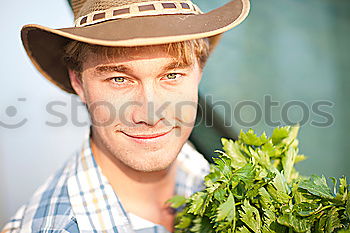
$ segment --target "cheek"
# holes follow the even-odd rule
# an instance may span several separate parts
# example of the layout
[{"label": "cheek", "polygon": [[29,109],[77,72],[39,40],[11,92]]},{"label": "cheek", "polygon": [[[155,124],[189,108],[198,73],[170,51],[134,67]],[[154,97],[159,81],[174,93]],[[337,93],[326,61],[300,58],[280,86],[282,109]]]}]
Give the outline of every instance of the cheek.
[{"label": "cheek", "polygon": [[105,127],[114,126],[118,120],[120,116],[120,109],[124,108],[127,101],[126,98],[116,95],[116,92],[112,92],[108,91],[104,88],[99,88],[98,85],[91,85],[85,90],[89,90],[86,93],[86,99],[88,107],[88,110],[90,114],[92,122],[95,126],[101,127]]},{"label": "cheek", "polygon": [[88,107],[91,118],[93,125],[100,127],[106,127],[111,126],[114,122],[116,117],[116,113],[115,108],[112,104],[107,101],[102,100],[100,101],[96,101],[89,103],[88,102]]},{"label": "cheek", "polygon": [[179,119],[180,119],[183,125],[186,126],[192,126],[195,120],[197,111],[197,98],[183,98],[183,99],[175,104],[175,116]]},{"label": "cheek", "polygon": [[174,108],[176,117],[181,120],[184,126],[192,127],[194,122],[196,118],[197,109],[198,97],[198,83],[194,82],[189,82],[181,88],[181,92],[179,92],[175,101]]}]

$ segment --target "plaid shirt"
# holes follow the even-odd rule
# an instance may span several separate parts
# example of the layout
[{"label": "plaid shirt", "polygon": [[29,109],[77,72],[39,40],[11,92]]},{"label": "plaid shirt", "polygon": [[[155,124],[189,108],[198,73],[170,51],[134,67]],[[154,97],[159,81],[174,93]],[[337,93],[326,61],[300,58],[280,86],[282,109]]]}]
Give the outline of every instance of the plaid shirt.
[{"label": "plaid shirt", "polygon": [[[107,179],[102,173],[100,168],[94,159],[90,146],[89,137],[87,137],[80,152],[72,158],[57,172],[46,181],[36,192],[28,203],[20,208],[12,220],[7,223],[2,231],[7,232],[34,232],[47,233],[70,232],[84,232],[88,233],[95,232],[145,233],[168,232],[163,226],[155,224],[139,217],[131,213],[126,212]],[[177,195],[183,195],[187,197],[199,190],[203,188],[203,178],[209,171],[209,164],[200,153],[196,151],[190,143],[186,142],[183,147],[176,160],[179,165],[177,170],[175,191]]]}]

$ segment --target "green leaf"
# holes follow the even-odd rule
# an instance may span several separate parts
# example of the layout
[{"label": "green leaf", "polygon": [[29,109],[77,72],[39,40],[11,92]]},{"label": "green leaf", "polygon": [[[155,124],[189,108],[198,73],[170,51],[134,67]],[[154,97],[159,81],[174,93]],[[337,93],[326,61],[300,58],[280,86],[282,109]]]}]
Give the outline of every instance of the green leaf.
[{"label": "green leaf", "polygon": [[255,177],[255,173],[254,166],[251,164],[246,164],[245,166],[237,170],[233,173],[233,177],[237,180],[242,181],[246,183],[252,183]]},{"label": "green leaf", "polygon": [[243,166],[248,162],[247,158],[243,155],[239,148],[239,146],[232,140],[231,140],[223,138],[222,137],[221,142],[223,146],[223,149],[227,155],[231,157],[232,158],[232,162],[231,164],[233,168],[239,168]]},{"label": "green leaf", "polygon": [[278,223],[279,223],[292,229],[297,232],[301,232],[301,233],[310,231],[311,227],[311,224],[309,223],[307,218],[299,218],[294,215],[290,213],[286,213],[277,219]]},{"label": "green leaf", "polygon": [[336,185],[334,186],[334,190],[336,197],[335,199],[340,202],[345,203],[349,195],[348,187],[346,179],[346,177],[343,177],[339,179],[340,183],[339,186],[339,190],[337,194],[336,191]]},{"label": "green leaf", "polygon": [[251,233],[251,231],[250,231],[244,226],[240,227],[239,227],[236,232],[237,233]]},{"label": "green leaf", "polygon": [[264,187],[263,187],[259,189],[259,201],[262,209],[269,209],[274,210],[274,207],[272,202],[272,198],[269,193],[268,193]]},{"label": "green leaf", "polygon": [[304,189],[313,194],[320,197],[331,199],[335,198],[334,197],[330,190],[330,189],[327,184],[326,180],[324,176],[321,177],[314,175],[309,178],[310,179],[305,179],[300,182],[298,187]]},{"label": "green leaf", "polygon": [[290,147],[289,148],[286,152],[284,157],[282,158],[283,172],[285,178],[288,183],[291,181],[291,175],[294,167],[295,161],[297,154],[296,148]]},{"label": "green leaf", "polygon": [[337,228],[343,227],[342,226],[340,222],[339,215],[336,208],[334,206],[330,211],[328,215],[329,216],[326,222],[325,232],[328,233],[330,233],[335,232],[333,231]]},{"label": "green leaf", "polygon": [[269,185],[266,186],[266,188],[268,192],[273,199],[279,203],[283,204],[287,204],[291,198],[289,195],[284,192],[277,190],[274,186],[269,184]]},{"label": "green leaf", "polygon": [[198,212],[202,212],[202,208],[204,208],[204,204],[205,198],[206,198],[208,194],[204,192],[198,192],[191,196],[191,203],[190,207],[188,211],[188,213],[192,213],[196,215],[200,213]]},{"label": "green leaf", "polygon": [[249,201],[246,198],[242,207],[242,211],[239,211],[241,221],[245,223],[252,231],[256,233],[260,233],[261,225],[261,220],[259,212],[255,207],[250,205]]},{"label": "green leaf", "polygon": [[191,232],[202,233],[213,233],[215,232],[213,228],[212,224],[210,224],[210,222],[209,218],[205,217],[197,217],[197,218],[193,220],[194,225],[193,226],[190,230]]},{"label": "green leaf", "polygon": [[222,203],[218,208],[218,211],[216,221],[223,221],[221,220],[229,221],[233,221],[235,218],[236,209],[235,208],[235,201],[233,196],[232,193],[230,193],[228,198],[227,198],[226,202]]},{"label": "green leaf", "polygon": [[323,233],[325,232],[325,228],[327,219],[327,215],[326,214],[322,214],[317,223],[316,222],[316,226],[315,229],[316,233]]},{"label": "green leaf", "polygon": [[209,174],[205,176],[204,181],[206,187],[210,187],[210,186],[214,185],[214,183],[221,179],[222,175],[220,170],[217,168],[215,164],[210,164],[210,172]]},{"label": "green leaf", "polygon": [[270,158],[268,154],[260,149],[254,149],[251,147],[248,148],[249,152],[252,157],[252,162],[255,166],[256,165],[260,164],[259,165],[266,169],[270,169],[272,167],[271,164]]},{"label": "green leaf", "polygon": [[346,177],[343,176],[343,177],[339,179],[340,183],[339,188],[339,194],[342,195],[347,195],[348,191],[348,189],[349,185],[347,184]]},{"label": "green leaf", "polygon": [[290,127],[286,126],[288,127],[284,127],[276,128],[274,129],[272,135],[272,141],[274,145],[276,145],[282,142],[282,140],[288,137],[289,133],[289,129]]},{"label": "green leaf", "polygon": [[220,155],[219,158],[213,158],[214,163],[215,161],[216,166],[214,166],[214,170],[215,170],[220,173],[221,177],[224,181],[228,181],[231,178],[233,169],[232,170],[231,163],[231,159],[228,157],[224,155]]},{"label": "green leaf", "polygon": [[345,208],[345,212],[348,218],[348,219],[350,223],[350,196],[348,193],[347,197],[348,195]]},{"label": "green leaf", "polygon": [[226,197],[225,198],[226,191],[221,187],[220,187],[215,190],[213,195],[216,200],[220,202],[220,203],[224,201]]},{"label": "green leaf", "polygon": [[294,204],[293,209],[299,216],[305,217],[310,216],[318,211],[322,206],[322,204],[312,203],[303,202],[303,203]]},{"label": "green leaf", "polygon": [[299,125],[295,125],[297,126],[291,126],[293,127],[287,126],[289,130],[289,132],[288,137],[284,138],[282,141],[282,143],[289,146],[294,147],[296,148],[298,145],[298,140],[296,138],[298,134],[299,129]]},{"label": "green leaf", "polygon": [[185,229],[189,227],[191,225],[192,221],[192,217],[191,217],[187,215],[184,216],[183,216],[179,219],[179,223],[175,226],[175,228],[180,229]]},{"label": "green leaf", "polygon": [[305,160],[308,158],[304,155],[297,155],[295,159],[295,164]]},{"label": "green leaf", "polygon": [[280,192],[287,193],[285,194],[289,193],[289,188],[286,180],[283,174],[276,169],[274,168],[273,172],[275,175],[275,176],[272,183],[275,188]]},{"label": "green leaf", "polygon": [[350,229],[342,229],[337,232],[339,233],[350,233]]},{"label": "green leaf", "polygon": [[167,203],[171,203],[171,205],[169,205],[173,208],[178,208],[186,203],[186,198],[184,196],[176,195],[174,196],[170,199],[167,201],[165,202]]},{"label": "green leaf", "polygon": [[273,145],[272,140],[269,140],[268,142],[263,145],[262,146],[261,148],[262,152],[266,153],[270,158],[275,158],[279,157],[282,151],[281,150],[281,149]]},{"label": "green leaf", "polygon": [[244,133],[243,131],[240,132],[239,139],[245,144],[253,146],[260,146],[268,141],[268,140],[265,133],[264,133],[259,137],[256,135],[252,129],[251,129],[247,131],[249,132]]}]

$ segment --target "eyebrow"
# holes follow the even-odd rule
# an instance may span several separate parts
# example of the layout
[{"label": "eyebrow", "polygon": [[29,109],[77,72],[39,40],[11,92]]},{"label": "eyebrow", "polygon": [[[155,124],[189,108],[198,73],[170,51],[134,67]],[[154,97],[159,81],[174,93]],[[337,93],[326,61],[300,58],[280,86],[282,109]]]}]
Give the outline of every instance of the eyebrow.
[{"label": "eyebrow", "polygon": [[173,61],[175,62],[172,62],[166,65],[162,68],[164,72],[165,71],[176,69],[185,69],[191,67],[191,64],[187,64],[183,62],[179,62]]},{"label": "eyebrow", "polygon": [[[125,65],[121,65],[101,65],[96,67],[95,70],[96,72],[100,73],[111,72],[128,73],[132,73],[132,69]],[[183,63],[184,62],[178,62],[174,61],[162,67],[162,71],[164,72],[169,70],[178,69],[185,69],[190,67],[191,65]]]},{"label": "eyebrow", "polygon": [[131,72],[131,69],[128,67],[124,65],[101,65],[95,68],[96,72],[100,73],[109,72],[115,72],[124,73]]}]

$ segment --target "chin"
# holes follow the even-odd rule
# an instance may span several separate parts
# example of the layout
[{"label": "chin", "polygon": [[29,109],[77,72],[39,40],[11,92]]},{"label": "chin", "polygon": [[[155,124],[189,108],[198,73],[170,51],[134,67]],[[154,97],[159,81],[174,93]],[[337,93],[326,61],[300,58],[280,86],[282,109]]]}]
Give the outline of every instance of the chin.
[{"label": "chin", "polygon": [[140,153],[140,151],[136,152],[131,152],[135,156],[124,156],[120,157],[118,156],[120,161],[128,167],[129,167],[136,171],[145,172],[153,172],[165,170],[169,168],[173,164],[176,159],[178,154],[180,151],[182,146],[178,149],[174,149],[170,150],[166,147],[161,149],[157,151],[150,151],[146,152],[146,151]]}]

